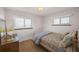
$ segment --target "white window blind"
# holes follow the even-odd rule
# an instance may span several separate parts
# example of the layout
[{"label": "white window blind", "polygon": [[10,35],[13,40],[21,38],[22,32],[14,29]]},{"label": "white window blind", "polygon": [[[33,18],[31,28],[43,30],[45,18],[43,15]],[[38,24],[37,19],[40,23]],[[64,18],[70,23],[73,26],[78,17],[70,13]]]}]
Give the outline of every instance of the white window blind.
[{"label": "white window blind", "polygon": [[15,18],[14,21],[14,27],[15,29],[26,28],[31,28],[32,27],[32,23],[31,19],[21,18]]}]

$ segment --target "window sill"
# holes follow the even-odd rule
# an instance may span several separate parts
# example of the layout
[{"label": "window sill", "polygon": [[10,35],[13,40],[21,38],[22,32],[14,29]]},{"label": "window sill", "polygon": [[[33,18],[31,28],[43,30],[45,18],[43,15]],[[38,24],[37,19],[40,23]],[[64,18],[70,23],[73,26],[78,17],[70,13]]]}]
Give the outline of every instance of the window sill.
[{"label": "window sill", "polygon": [[70,24],[54,24],[51,26],[73,26]]},{"label": "window sill", "polygon": [[34,29],[32,28],[16,28],[13,30],[21,30],[30,29]]}]

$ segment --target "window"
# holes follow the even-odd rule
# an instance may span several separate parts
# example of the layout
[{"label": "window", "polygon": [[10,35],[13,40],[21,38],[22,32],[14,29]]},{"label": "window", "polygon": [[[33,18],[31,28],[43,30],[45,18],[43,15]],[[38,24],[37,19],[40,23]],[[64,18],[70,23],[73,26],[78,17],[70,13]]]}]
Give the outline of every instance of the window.
[{"label": "window", "polygon": [[31,26],[31,20],[27,19],[25,19],[25,26],[26,28],[30,28]]},{"label": "window", "polygon": [[61,20],[61,24],[69,24],[69,17],[62,17]]},{"label": "window", "polygon": [[23,28],[24,26],[24,19],[22,18],[16,18],[14,22],[15,22],[14,26],[15,24],[15,28]]},{"label": "window", "polygon": [[54,25],[69,25],[70,24],[69,21],[69,16],[61,16],[63,17],[58,17],[54,19]]},{"label": "window", "polygon": [[23,29],[28,28],[32,28],[32,23],[31,19],[19,18],[15,18],[14,21],[14,28],[17,29]]},{"label": "window", "polygon": [[54,19],[54,24],[60,24],[60,20],[61,19],[58,18]]}]

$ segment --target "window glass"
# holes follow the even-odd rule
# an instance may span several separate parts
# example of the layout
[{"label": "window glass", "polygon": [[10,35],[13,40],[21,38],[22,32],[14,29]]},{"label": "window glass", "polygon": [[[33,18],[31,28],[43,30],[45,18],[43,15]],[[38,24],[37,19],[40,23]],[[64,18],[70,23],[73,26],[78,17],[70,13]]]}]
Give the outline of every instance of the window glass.
[{"label": "window glass", "polygon": [[26,28],[30,28],[31,26],[31,19],[25,19],[25,26]]},{"label": "window glass", "polygon": [[69,24],[69,17],[62,17],[61,20],[61,24]]},{"label": "window glass", "polygon": [[60,24],[60,18],[56,18],[55,20],[54,18],[54,24]]},{"label": "window glass", "polygon": [[16,18],[14,22],[15,22],[15,28],[23,28],[24,26],[24,19],[22,18]]}]

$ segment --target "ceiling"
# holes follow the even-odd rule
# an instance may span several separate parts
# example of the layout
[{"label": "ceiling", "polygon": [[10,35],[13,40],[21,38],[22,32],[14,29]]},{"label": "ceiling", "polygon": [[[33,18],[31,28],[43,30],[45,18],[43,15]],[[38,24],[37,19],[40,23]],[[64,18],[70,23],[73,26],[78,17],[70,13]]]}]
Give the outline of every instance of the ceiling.
[{"label": "ceiling", "polygon": [[[72,7],[43,7],[43,10],[41,11],[38,10],[38,7],[7,7],[7,9],[15,10],[20,11],[31,13],[37,15],[41,16],[45,16],[49,14],[54,13],[65,10],[72,9]],[[74,7],[73,6],[73,8],[74,8]]]}]

